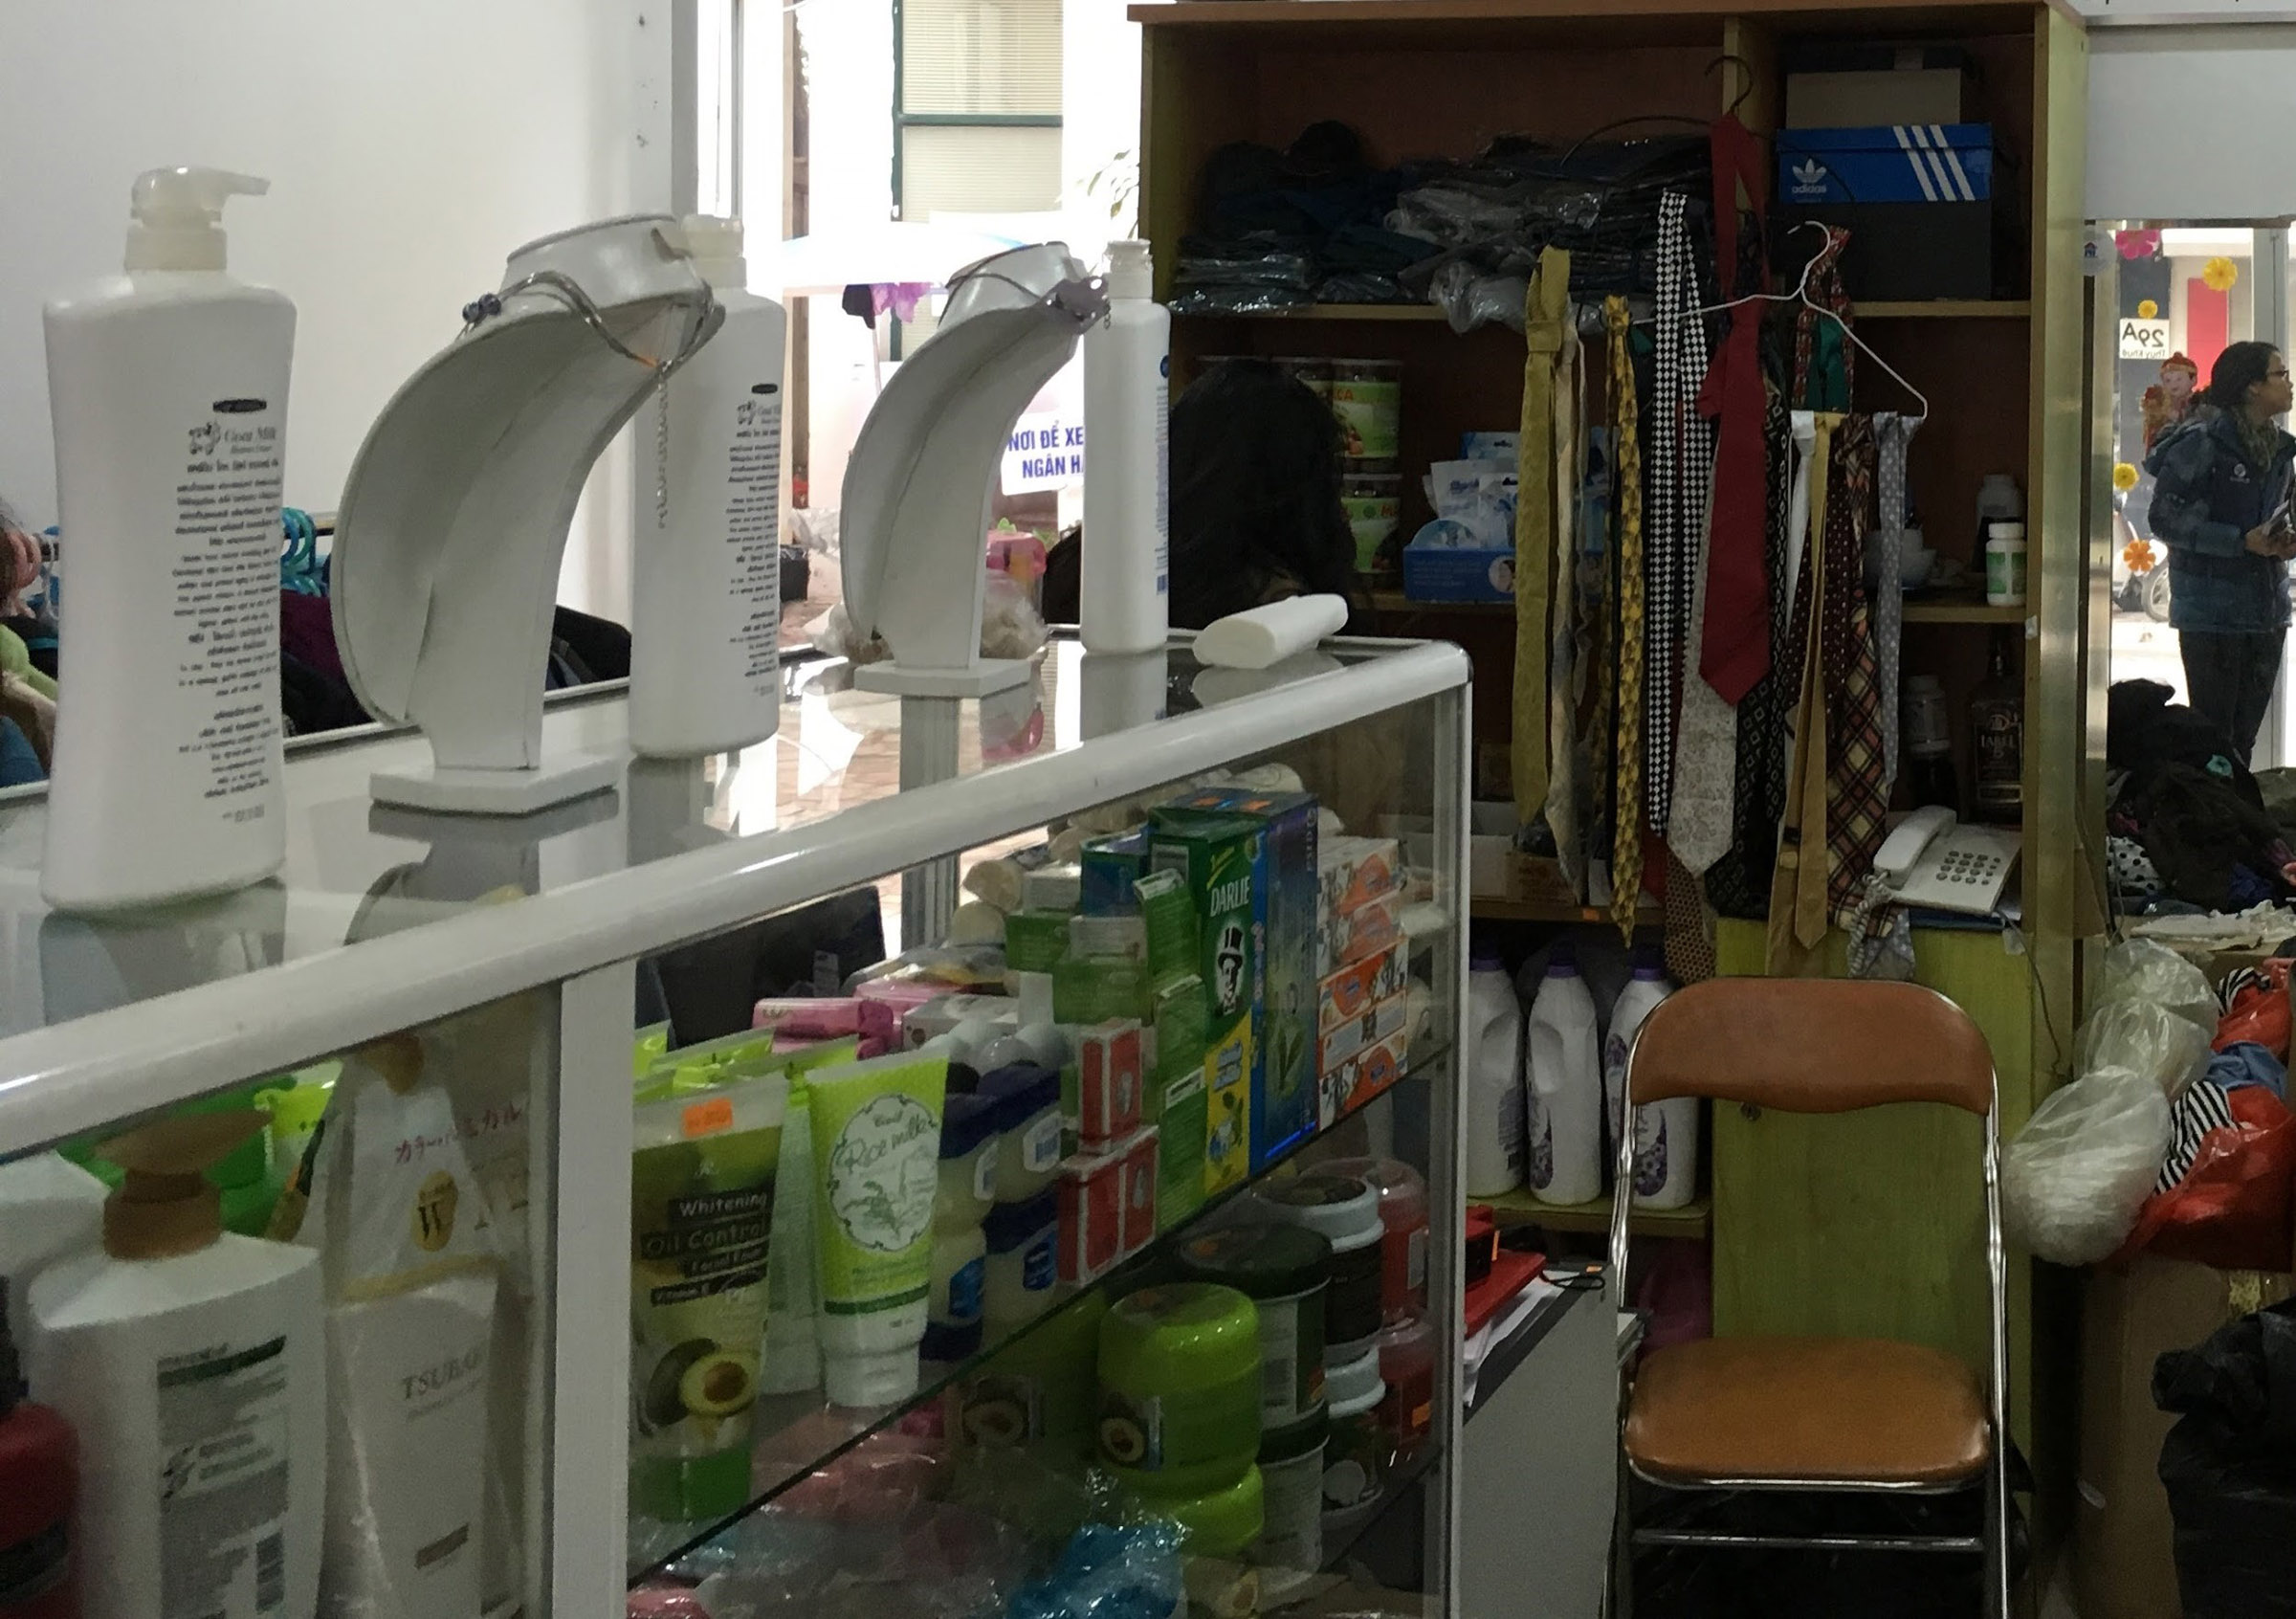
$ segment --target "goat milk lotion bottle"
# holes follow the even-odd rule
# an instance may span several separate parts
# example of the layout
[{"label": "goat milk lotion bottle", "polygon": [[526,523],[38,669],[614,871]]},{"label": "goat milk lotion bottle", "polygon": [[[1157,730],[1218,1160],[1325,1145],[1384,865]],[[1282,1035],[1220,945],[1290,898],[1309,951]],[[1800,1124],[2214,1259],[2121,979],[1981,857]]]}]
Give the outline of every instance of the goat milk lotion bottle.
[{"label": "goat milk lotion bottle", "polygon": [[776,733],[779,708],[781,396],[786,321],[782,304],[747,292],[742,229],[737,220],[690,214],[682,225],[697,268],[726,314],[721,326],[667,384],[667,443],[653,434],[655,403],[637,417],[639,451],[668,494],[662,531],[638,535],[633,549],[633,628],[629,724],[632,751],[646,757],[687,757],[740,749]]},{"label": "goat milk lotion bottle", "polygon": [[1082,337],[1086,457],[1079,612],[1080,639],[1094,654],[1138,654],[1164,649],[1169,620],[1168,477],[1169,313],[1152,299],[1153,272],[1149,244],[1134,239],[1109,243],[1108,314]]},{"label": "goat milk lotion bottle", "polygon": [[165,1120],[105,1142],[99,1152],[126,1173],[104,1206],[101,1248],[44,1270],[30,1288],[32,1386],[77,1432],[81,1474],[77,1520],[82,1619],[312,1619],[317,1605],[327,1469],[321,1273],[315,1250],[224,1232],[219,1193],[207,1172],[265,1127],[262,1114],[245,1110]]},{"label": "goat milk lotion bottle", "polygon": [[188,166],[144,172],[134,181],[122,275],[46,305],[44,325],[56,459],[61,555],[77,599],[61,604],[61,681],[43,862],[42,893],[58,911],[99,911],[232,890],[271,876],[285,855],[278,670],[278,573],[285,418],[296,314],[284,295],[230,278],[220,211],[229,195],[264,193],[268,181]]}]

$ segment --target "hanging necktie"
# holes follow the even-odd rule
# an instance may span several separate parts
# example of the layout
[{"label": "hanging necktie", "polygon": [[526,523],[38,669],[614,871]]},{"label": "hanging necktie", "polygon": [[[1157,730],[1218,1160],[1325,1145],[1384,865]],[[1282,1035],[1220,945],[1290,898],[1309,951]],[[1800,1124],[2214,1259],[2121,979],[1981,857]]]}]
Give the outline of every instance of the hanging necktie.
[{"label": "hanging necktie", "polygon": [[1874,418],[1878,459],[1878,554],[1874,610],[1879,703],[1884,741],[1884,795],[1897,777],[1899,766],[1899,700],[1903,616],[1902,549],[1905,532],[1907,458],[1910,440],[1923,422],[1921,417],[1888,412]]},{"label": "hanging necktie", "polygon": [[1643,692],[1645,613],[1642,469],[1636,424],[1638,412],[1633,367],[1628,344],[1630,318],[1626,299],[1613,294],[1604,302],[1611,378],[1611,437],[1617,495],[1615,525],[1618,538],[1617,730],[1614,764],[1615,800],[1613,834],[1611,912],[1623,936],[1631,936],[1642,885]]},{"label": "hanging necktie", "polygon": [[[1701,675],[1699,660],[1706,622],[1704,610],[1711,586],[1711,522],[1707,543],[1700,548],[1689,628],[1675,750],[1675,776],[1667,841],[1672,856],[1688,874],[1702,876],[1729,851],[1733,840],[1737,737],[1736,712]],[[1767,659],[1767,624],[1762,629]]]},{"label": "hanging necktie", "polygon": [[[1696,669],[1725,704],[1739,704],[1770,667],[1771,582],[1766,566],[1767,476],[1764,437],[1768,397],[1761,367],[1760,338],[1765,303],[1740,304],[1729,312],[1730,327],[1700,389],[1699,409],[1717,423],[1711,518]],[[1734,115],[1725,115],[1711,129],[1716,259],[1723,300],[1768,289],[1761,255],[1754,255],[1754,277],[1741,276],[1738,244],[1741,207],[1750,210],[1758,244],[1765,213],[1767,169],[1759,144]]]},{"label": "hanging necktie", "polygon": [[[1553,376],[1554,596],[1548,615],[1552,626],[1547,734],[1549,771],[1545,814],[1564,877],[1576,894],[1586,894],[1586,805],[1588,797],[1584,734],[1578,723],[1589,654],[1580,639],[1580,500],[1587,471],[1583,414],[1582,347],[1576,326],[1576,308],[1565,298]],[[1562,278],[1567,285],[1567,255]]]},{"label": "hanging necktie", "polygon": [[[1771,976],[1797,976],[1811,968],[1827,929],[1827,709],[1821,620],[1824,598],[1824,547],[1819,533],[1803,535],[1796,576],[1789,667],[1797,673],[1795,732],[1769,910],[1767,970]],[[1815,528],[1821,526],[1827,501],[1828,461],[1837,414],[1796,412],[1795,436],[1806,448],[1798,470],[1794,504]]]},{"label": "hanging necktie", "polygon": [[1539,816],[1545,807],[1549,778],[1548,658],[1553,636],[1550,619],[1556,566],[1556,499],[1559,479],[1555,458],[1556,375],[1568,322],[1569,254],[1551,247],[1544,249],[1526,296],[1526,355],[1517,455],[1518,484],[1515,521],[1515,645],[1512,720],[1511,768],[1518,819],[1526,825]]},{"label": "hanging necktie", "polygon": [[1694,313],[1700,302],[1684,194],[1668,191],[1662,199],[1656,267],[1655,380],[1649,413],[1648,528],[1645,538],[1645,729],[1646,821],[1653,835],[1667,831],[1672,781],[1673,743],[1680,699],[1683,644],[1689,621],[1713,449],[1713,427],[1696,411],[1696,393],[1709,366],[1703,318]]},{"label": "hanging necktie", "polygon": [[1887,782],[1874,641],[1866,598],[1862,586],[1861,528],[1873,485],[1874,437],[1870,417],[1853,415],[1835,432],[1824,534],[1822,632],[1826,684],[1832,699],[1828,716],[1827,865],[1829,913],[1850,912],[1859,882],[1868,870],[1886,830]]}]

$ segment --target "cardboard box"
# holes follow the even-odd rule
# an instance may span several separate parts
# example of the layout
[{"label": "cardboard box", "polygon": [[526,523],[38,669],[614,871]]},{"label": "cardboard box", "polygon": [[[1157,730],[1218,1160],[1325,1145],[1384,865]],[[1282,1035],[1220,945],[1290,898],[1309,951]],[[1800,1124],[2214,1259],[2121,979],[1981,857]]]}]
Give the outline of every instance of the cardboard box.
[{"label": "cardboard box", "polygon": [[1399,892],[1402,885],[1401,852],[1396,838],[1343,835],[1323,840],[1317,853],[1322,914],[1341,914]]},{"label": "cardboard box", "polygon": [[1159,1230],[1159,1130],[1154,1125],[1137,1131],[1124,1145],[1121,1189],[1123,1202],[1120,1219],[1120,1250],[1126,1259],[1145,1250]]},{"label": "cardboard box", "polygon": [[1322,1033],[1318,1039],[1316,1072],[1319,1078],[1355,1057],[1365,1049],[1390,1039],[1407,1027],[1409,1012],[1408,991],[1388,997],[1360,1015]]},{"label": "cardboard box", "polygon": [[1978,105],[1978,83],[1966,52],[1957,46],[1910,44],[1899,41],[1818,42],[1795,41],[1786,62],[1784,123],[1790,128],[1833,127],[1864,124],[1951,125],[1962,122],[1968,111]]},{"label": "cardboard box", "polygon": [[1407,1069],[1407,1032],[1399,1032],[1388,1040],[1369,1048],[1324,1075],[1320,1085],[1320,1125],[1330,1128],[1346,1115],[1396,1084]]},{"label": "cardboard box", "polygon": [[1119,1146],[1079,1152],[1062,1163],[1059,1181],[1058,1277],[1064,1284],[1082,1285],[1104,1275],[1122,1256],[1125,1147]]},{"label": "cardboard box", "polygon": [[2180,1610],[2173,1555],[2173,1519],[2156,1469],[2163,1441],[2175,1419],[2153,1407],[2151,1390],[2154,1362],[2162,1352],[2196,1346],[2231,1319],[2296,1293],[2296,1276],[2219,1271],[2191,1263],[2140,1256],[2125,1275],[2097,1269],[2087,1276],[2083,1321],[2080,1461],[2077,1474],[2075,1594],[2082,1619],[2173,1619]]},{"label": "cardboard box", "polygon": [[1242,1018],[1209,1042],[1203,1067],[1206,1121],[1203,1182],[1206,1196],[1242,1183],[1249,1176],[1252,1044],[1252,1020]]},{"label": "cardboard box", "polygon": [[1407,987],[1407,964],[1404,946],[1400,943],[1386,950],[1327,976],[1318,987],[1318,1033],[1327,1033],[1359,1017]]},{"label": "cardboard box", "polygon": [[1139,1024],[1130,1020],[1114,1020],[1081,1031],[1077,1037],[1076,1066],[1079,1077],[1078,1134],[1087,1147],[1129,1137],[1140,1123],[1142,1063],[1142,1031]]},{"label": "cardboard box", "polygon": [[1469,833],[1467,864],[1469,894],[1477,898],[1512,899],[1512,870],[1519,821],[1512,802],[1477,802],[1469,805]]},{"label": "cardboard box", "polygon": [[1404,595],[1408,600],[1431,602],[1510,602],[1513,601],[1515,554],[1512,546],[1440,545],[1415,539],[1402,551]]},{"label": "cardboard box", "polygon": [[1403,938],[1401,920],[1403,900],[1400,892],[1368,902],[1353,910],[1324,917],[1318,932],[1316,982],[1344,966],[1384,951]]}]

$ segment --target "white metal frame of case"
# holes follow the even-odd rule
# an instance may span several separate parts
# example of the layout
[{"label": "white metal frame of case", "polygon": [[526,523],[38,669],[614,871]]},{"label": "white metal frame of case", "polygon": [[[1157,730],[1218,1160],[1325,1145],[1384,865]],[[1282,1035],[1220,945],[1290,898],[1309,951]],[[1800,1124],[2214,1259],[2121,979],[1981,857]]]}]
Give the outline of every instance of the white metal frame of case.
[{"label": "white metal frame of case", "polygon": [[[845,810],[823,821],[740,838],[236,977],[0,1039],[0,1161],[524,991],[555,990],[556,1084],[534,1099],[532,1243],[551,1297],[537,1357],[552,1390],[539,1421],[548,1451],[529,1455],[529,1498],[545,1504],[532,1519],[529,1589],[547,1590],[548,1612],[571,1615],[614,1611],[626,1586],[628,1279],[622,1266],[583,1261],[628,1252],[632,1129],[629,1095],[634,963],[641,957],[1359,720],[1437,699],[1433,797],[1438,891],[1455,910],[1444,965],[1452,975],[1450,1050],[1464,1052],[1469,663],[1448,644],[1338,642],[1336,649],[1379,655],[1238,700]],[[1456,1602],[1458,1557],[1452,1512],[1461,1417],[1457,1380],[1464,1258],[1458,1230],[1465,1153],[1454,1084],[1430,1097],[1431,1296],[1439,1332],[1435,1399],[1443,1458],[1428,1477],[1426,1560],[1446,1612]]]}]

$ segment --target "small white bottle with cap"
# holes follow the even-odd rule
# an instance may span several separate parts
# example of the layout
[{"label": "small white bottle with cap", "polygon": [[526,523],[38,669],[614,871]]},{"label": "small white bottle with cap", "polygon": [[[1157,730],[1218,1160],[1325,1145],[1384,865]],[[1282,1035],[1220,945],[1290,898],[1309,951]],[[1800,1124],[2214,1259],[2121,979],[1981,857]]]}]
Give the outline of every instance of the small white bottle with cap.
[{"label": "small white bottle with cap", "polygon": [[629,736],[633,752],[649,757],[691,757],[743,748],[774,734],[779,724],[781,409],[786,318],[781,303],[749,293],[740,220],[691,214],[682,223],[687,244],[725,315],[722,325],[668,384],[667,469],[661,466],[656,402],[641,409],[636,424],[642,490],[666,482],[667,507],[658,532],[642,518],[632,549],[633,601]]},{"label": "small white bottle with cap", "polygon": [[60,911],[99,911],[232,890],[271,876],[285,858],[278,659],[282,480],[295,307],[283,295],[227,276],[224,201],[268,190],[265,180],[202,167],[148,170],[134,181],[122,273],[47,304],[44,320],[63,559],[72,583],[60,611],[60,695],[43,857],[42,893]]},{"label": "small white bottle with cap", "polygon": [[1082,338],[1086,451],[1082,564],[1079,595],[1080,638],[1093,654],[1137,654],[1163,650],[1169,627],[1168,474],[1169,312],[1153,300],[1153,268],[1147,242],[1121,239],[1109,245],[1108,315]]}]

